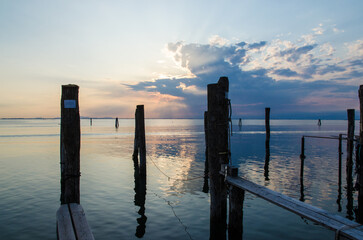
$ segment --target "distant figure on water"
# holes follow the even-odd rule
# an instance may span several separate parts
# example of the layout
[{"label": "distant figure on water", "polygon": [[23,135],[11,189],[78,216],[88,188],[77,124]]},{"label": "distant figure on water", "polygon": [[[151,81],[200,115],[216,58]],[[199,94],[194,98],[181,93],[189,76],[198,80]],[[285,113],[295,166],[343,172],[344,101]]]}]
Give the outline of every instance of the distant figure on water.
[{"label": "distant figure on water", "polygon": [[240,132],[241,131],[242,125],[242,121],[240,117],[239,119],[238,125],[239,127]]},{"label": "distant figure on water", "polygon": [[321,126],[321,119],[318,119],[318,124],[316,125]]},{"label": "distant figure on water", "polygon": [[90,126],[92,126],[92,118],[90,118]]},{"label": "distant figure on water", "polygon": [[119,126],[119,122],[117,117],[116,116],[115,124],[115,128],[118,128]]}]

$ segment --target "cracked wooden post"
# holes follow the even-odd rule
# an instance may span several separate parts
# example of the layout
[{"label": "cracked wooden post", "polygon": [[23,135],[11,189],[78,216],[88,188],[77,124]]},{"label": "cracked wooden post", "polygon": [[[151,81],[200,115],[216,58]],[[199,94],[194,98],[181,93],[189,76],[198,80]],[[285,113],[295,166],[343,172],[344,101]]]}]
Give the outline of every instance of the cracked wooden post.
[{"label": "cracked wooden post", "polygon": [[78,93],[79,87],[76,85],[62,85],[61,108],[61,127],[60,142],[61,176],[61,204],[74,203],[80,203],[80,120],[78,98]]},{"label": "cracked wooden post", "polygon": [[[243,230],[243,205],[245,192],[244,190],[239,188],[232,185],[230,185],[229,188],[229,210],[228,233],[228,239],[231,240],[242,240]],[[238,177],[238,167],[228,166],[227,169],[227,175],[231,177]]]},{"label": "cracked wooden post", "polygon": [[360,124],[359,145],[359,149],[358,153],[359,155],[357,160],[358,166],[358,178],[357,176],[358,182],[357,181],[358,190],[358,217],[357,221],[362,224],[363,222],[363,152],[362,148],[363,144],[363,85],[360,85],[360,87],[358,93],[360,104]]},{"label": "cracked wooden post", "polygon": [[210,196],[211,200],[210,211],[210,240],[226,240],[226,234],[227,202],[227,190],[224,181],[224,176],[220,175],[221,165],[228,163],[228,119],[229,115],[228,108],[228,100],[229,82],[227,77],[221,77],[217,84],[208,84],[208,125],[207,123],[208,130],[208,158],[210,182]]}]

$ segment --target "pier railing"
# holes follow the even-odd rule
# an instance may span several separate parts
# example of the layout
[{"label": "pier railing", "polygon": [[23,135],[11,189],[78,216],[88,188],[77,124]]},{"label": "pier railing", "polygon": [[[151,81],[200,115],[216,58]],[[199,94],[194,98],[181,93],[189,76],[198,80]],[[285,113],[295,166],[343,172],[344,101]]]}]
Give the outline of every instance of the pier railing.
[{"label": "pier railing", "polygon": [[[346,218],[328,212],[295,199],[287,196],[254,183],[238,176],[237,173],[237,167],[232,170],[228,170],[228,172],[233,172],[233,174],[228,174],[225,179],[226,183],[234,188],[237,188],[251,193],[274,204],[283,208],[300,216],[310,220],[331,230],[335,231],[336,237],[335,239],[363,239],[363,225],[353,221],[351,221]],[[242,212],[242,209],[230,209],[231,212],[237,210]],[[237,201],[230,197],[230,201]],[[236,200],[241,202],[244,198]],[[228,166],[228,168],[234,168],[229,166]]]}]

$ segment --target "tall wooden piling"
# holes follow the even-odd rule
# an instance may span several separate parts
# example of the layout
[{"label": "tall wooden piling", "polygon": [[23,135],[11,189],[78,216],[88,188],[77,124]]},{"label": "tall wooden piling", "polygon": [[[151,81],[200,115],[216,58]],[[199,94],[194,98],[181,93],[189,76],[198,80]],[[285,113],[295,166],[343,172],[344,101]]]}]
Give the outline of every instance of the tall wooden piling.
[{"label": "tall wooden piling", "polygon": [[209,171],[208,166],[208,113],[206,110],[204,113],[204,122],[205,140],[205,164],[204,175],[203,192],[208,193],[209,191],[209,186],[208,179],[209,179],[208,175]]},{"label": "tall wooden piling", "polygon": [[347,183],[349,183],[353,180],[351,180],[352,176],[353,156],[354,140],[354,128],[355,110],[353,109],[349,109],[347,110],[348,122],[347,141],[347,152],[346,167],[347,179]]},{"label": "tall wooden piling", "polygon": [[61,108],[61,127],[60,142],[61,184],[61,204],[74,203],[80,203],[80,121],[78,97],[79,86],[75,85],[62,85]]},{"label": "tall wooden piling", "polygon": [[360,124],[359,145],[357,162],[358,168],[357,187],[358,185],[358,219],[357,217],[358,222],[362,224],[363,222],[363,148],[362,150],[363,142],[363,85],[360,85],[360,87],[358,93],[360,104]]},{"label": "tall wooden piling", "polygon": [[268,139],[269,141],[270,137],[270,108],[268,107],[269,108],[265,108],[265,122],[266,136],[266,140]]},{"label": "tall wooden piling", "polygon": [[341,188],[342,182],[342,153],[343,155],[342,150],[342,134],[339,134],[339,138],[338,153],[339,157],[338,155],[339,162],[338,163],[339,167],[338,172],[339,170],[338,175],[338,184]]},{"label": "tall wooden piling", "polygon": [[[228,239],[231,240],[242,240],[243,230],[243,205],[245,192],[244,190],[230,184],[229,189],[229,210],[228,233]],[[227,171],[227,175],[231,177],[238,177],[238,167],[228,166]]]},{"label": "tall wooden piling", "polygon": [[138,161],[138,154],[139,156],[139,160],[140,164],[139,169],[140,173],[142,176],[146,176],[146,151],[145,134],[145,130],[144,109],[144,105],[137,105],[137,107],[135,113],[135,131],[134,150],[133,157],[134,161]]},{"label": "tall wooden piling", "polygon": [[226,228],[227,206],[227,190],[224,181],[224,176],[220,176],[221,164],[228,164],[228,158],[229,154],[228,149],[228,119],[229,115],[228,110],[228,100],[229,82],[227,77],[221,77],[217,84],[208,84],[208,132],[208,159],[210,182],[210,196],[211,200],[210,211],[210,240],[226,240]]}]

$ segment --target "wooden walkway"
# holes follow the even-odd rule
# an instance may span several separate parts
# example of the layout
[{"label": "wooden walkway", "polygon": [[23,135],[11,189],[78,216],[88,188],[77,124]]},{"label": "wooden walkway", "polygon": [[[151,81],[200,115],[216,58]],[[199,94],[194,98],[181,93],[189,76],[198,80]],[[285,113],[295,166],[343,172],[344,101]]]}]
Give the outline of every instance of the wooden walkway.
[{"label": "wooden walkway", "polygon": [[84,211],[81,205],[76,203],[71,203],[67,204],[62,204],[57,212],[57,240],[95,240],[93,235],[86,219]]},{"label": "wooden walkway", "polygon": [[336,239],[363,239],[363,226],[355,222],[349,220],[341,216],[330,213],[318,208],[271,190],[245,179],[238,177],[226,176],[226,182],[236,187],[240,188],[249,192],[274,204],[284,208],[290,211],[314,222],[324,226],[336,232]]}]

